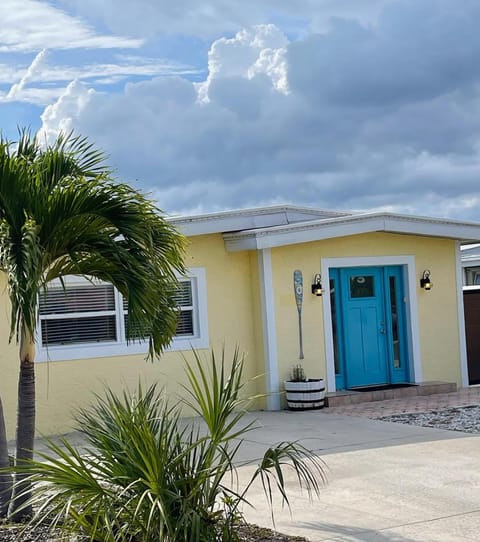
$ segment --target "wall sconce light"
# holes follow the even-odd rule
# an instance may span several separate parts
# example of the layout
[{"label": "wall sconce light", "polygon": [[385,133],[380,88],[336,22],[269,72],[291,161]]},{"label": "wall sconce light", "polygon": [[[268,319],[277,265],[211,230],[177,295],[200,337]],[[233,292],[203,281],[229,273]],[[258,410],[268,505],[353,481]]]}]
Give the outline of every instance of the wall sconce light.
[{"label": "wall sconce light", "polygon": [[433,286],[433,284],[430,279],[430,270],[424,270],[422,278],[420,280],[420,287],[425,289],[426,290],[431,290]]},{"label": "wall sconce light", "polygon": [[311,288],[312,294],[318,296],[322,296],[323,290],[322,291],[321,279],[321,275],[319,274],[315,274],[312,286]]}]

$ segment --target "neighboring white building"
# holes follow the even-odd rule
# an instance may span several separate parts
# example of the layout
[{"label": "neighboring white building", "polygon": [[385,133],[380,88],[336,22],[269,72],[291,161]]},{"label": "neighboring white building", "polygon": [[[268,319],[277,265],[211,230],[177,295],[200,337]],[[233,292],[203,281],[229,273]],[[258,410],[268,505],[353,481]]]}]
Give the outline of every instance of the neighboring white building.
[{"label": "neighboring white building", "polygon": [[463,280],[464,286],[480,286],[480,245],[476,244],[475,245],[467,246],[461,250],[461,258],[463,273]]}]

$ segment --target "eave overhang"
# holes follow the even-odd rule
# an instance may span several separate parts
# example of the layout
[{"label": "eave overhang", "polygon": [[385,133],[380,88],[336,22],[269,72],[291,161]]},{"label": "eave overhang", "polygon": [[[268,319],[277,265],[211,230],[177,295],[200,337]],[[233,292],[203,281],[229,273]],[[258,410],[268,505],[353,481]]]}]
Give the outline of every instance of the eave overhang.
[{"label": "eave overhang", "polygon": [[351,213],[313,209],[295,206],[282,205],[261,208],[247,209],[181,217],[172,217],[168,219],[180,232],[189,237],[200,235],[262,229],[284,225],[288,226],[294,224],[349,215]]},{"label": "eave overhang", "polygon": [[224,234],[227,251],[258,250],[282,246],[375,232],[382,232],[454,239],[464,244],[474,243],[480,241],[480,224],[472,222],[465,222],[454,220],[412,216],[387,213],[368,213],[322,219],[299,223]]}]

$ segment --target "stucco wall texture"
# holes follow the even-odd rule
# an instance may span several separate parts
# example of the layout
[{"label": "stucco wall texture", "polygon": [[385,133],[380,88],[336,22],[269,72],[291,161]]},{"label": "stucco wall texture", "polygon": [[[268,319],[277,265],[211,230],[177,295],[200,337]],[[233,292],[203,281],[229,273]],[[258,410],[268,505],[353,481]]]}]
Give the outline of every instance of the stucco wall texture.
[{"label": "stucco wall texture", "polygon": [[[322,258],[405,255],[414,257],[418,278],[425,268],[431,270],[434,287],[430,292],[418,291],[418,317],[423,379],[460,382],[460,355],[455,268],[455,242],[450,240],[382,233],[375,233],[293,245],[272,249],[273,292],[275,309],[279,378],[281,382],[289,376],[292,366],[298,362],[298,319],[293,290],[293,270],[301,269],[304,277],[303,329],[305,359],[302,363],[309,377],[326,377],[326,364],[322,301],[310,293],[311,278],[320,271]],[[246,355],[246,393],[252,394],[265,392],[263,334],[259,282],[258,259],[256,252],[227,252],[221,234],[210,234],[191,238],[186,260],[186,267],[203,267],[206,271],[210,346],[218,352],[224,347],[229,361],[236,346]],[[72,415],[77,408],[85,406],[107,385],[113,390],[134,389],[140,381],[144,386],[156,382],[165,387],[174,402],[184,391],[184,357],[190,358],[191,352],[164,352],[159,360],[147,363],[141,354],[65,361],[36,362],[37,394],[37,432],[44,435],[65,433],[72,429]],[[8,344],[9,326],[9,307],[5,293],[1,305],[0,334],[3,345],[0,351],[0,396],[3,401],[8,437],[14,438],[17,398],[18,350],[15,344]],[[265,403],[261,400],[254,406],[263,407]],[[205,349],[201,352],[207,357],[209,350]]]}]

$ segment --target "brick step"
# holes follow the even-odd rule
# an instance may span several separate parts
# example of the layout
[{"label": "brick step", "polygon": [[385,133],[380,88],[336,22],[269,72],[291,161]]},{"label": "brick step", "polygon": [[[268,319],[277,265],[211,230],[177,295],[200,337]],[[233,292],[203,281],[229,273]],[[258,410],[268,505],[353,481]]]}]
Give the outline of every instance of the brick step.
[{"label": "brick step", "polygon": [[431,382],[425,382],[405,387],[398,387],[384,390],[366,391],[342,390],[335,392],[326,394],[325,405],[330,407],[341,406],[392,399],[396,399],[408,397],[423,396],[437,394],[451,393],[457,391],[457,387],[456,383],[450,382],[433,381]]}]

